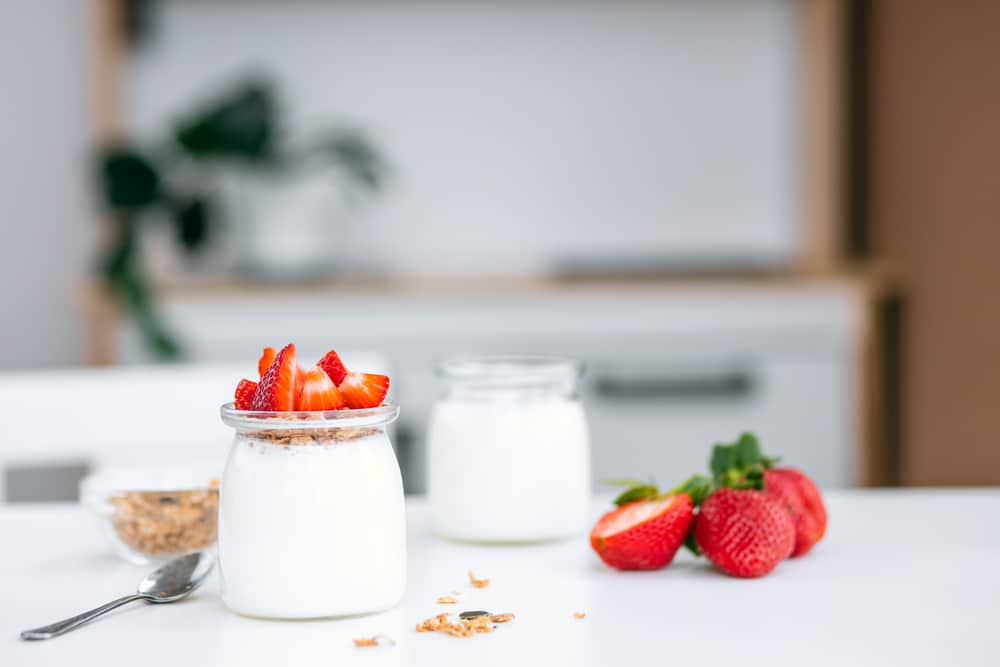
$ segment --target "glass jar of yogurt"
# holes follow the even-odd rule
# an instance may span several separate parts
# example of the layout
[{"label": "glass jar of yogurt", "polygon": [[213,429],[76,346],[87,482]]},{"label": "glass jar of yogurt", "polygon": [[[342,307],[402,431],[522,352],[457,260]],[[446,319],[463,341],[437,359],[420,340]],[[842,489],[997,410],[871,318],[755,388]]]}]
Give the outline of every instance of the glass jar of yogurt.
[{"label": "glass jar of yogurt", "polygon": [[541,541],[569,537],[586,530],[590,492],[590,464],[588,426],[576,392],[583,365],[571,359],[540,357],[470,357],[447,360],[437,367],[444,391],[433,408],[428,435],[428,486],[434,532],[443,537],[462,541],[493,542]]},{"label": "glass jar of yogurt", "polygon": [[385,427],[398,416],[398,406],[388,404],[377,408],[320,412],[239,412],[229,403],[221,408],[223,421],[236,430],[221,484],[218,549],[223,601],[230,610],[248,616],[283,619],[332,617],[379,611],[395,606],[405,592],[406,546],[404,501],[400,470]]}]

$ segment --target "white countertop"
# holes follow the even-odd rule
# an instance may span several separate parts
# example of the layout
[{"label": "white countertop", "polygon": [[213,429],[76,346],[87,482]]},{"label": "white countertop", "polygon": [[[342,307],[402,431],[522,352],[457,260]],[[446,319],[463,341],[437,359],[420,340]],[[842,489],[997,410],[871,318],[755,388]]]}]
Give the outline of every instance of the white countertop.
[{"label": "white countertop", "polygon": [[[1000,489],[855,491],[827,494],[831,520],[827,537],[808,557],[783,563],[771,575],[757,580],[736,580],[720,574],[682,552],[668,569],[645,573],[620,573],[602,566],[583,538],[550,545],[508,547],[457,545],[440,541],[429,534],[427,506],[421,499],[409,499],[409,585],[403,604],[388,613],[341,620],[298,622],[259,621],[235,616],[222,607],[214,578],[187,601],[171,605],[132,604],[67,635],[45,642],[21,642],[18,631],[56,621],[132,591],[146,571],[113,558],[91,518],[74,504],[0,507],[0,665],[226,665],[514,665],[521,664],[608,665],[651,664],[676,665],[997,665],[1000,650]],[[442,610],[482,609],[516,613],[516,620],[493,633],[464,639],[414,632],[415,623]],[[350,639],[382,633],[394,638],[395,647],[356,649]],[[465,575],[469,568],[493,581],[487,589],[470,589]],[[436,605],[435,599],[454,590],[464,591],[459,606]],[[594,502],[595,519],[607,504]]]}]

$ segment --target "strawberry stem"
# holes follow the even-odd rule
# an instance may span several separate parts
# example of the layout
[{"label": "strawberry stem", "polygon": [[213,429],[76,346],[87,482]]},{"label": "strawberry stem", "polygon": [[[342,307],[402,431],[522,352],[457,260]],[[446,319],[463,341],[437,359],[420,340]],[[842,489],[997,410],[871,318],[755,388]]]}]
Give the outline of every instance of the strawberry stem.
[{"label": "strawberry stem", "polygon": [[705,475],[695,474],[670,491],[671,494],[685,493],[690,496],[694,505],[697,506],[710,494],[713,489],[713,480]]},{"label": "strawberry stem", "polygon": [[747,432],[742,434],[736,442],[728,444],[716,444],[713,448],[710,464],[715,486],[742,489],[763,489],[763,473],[780,459],[767,457],[761,451],[758,439],[754,434]]}]

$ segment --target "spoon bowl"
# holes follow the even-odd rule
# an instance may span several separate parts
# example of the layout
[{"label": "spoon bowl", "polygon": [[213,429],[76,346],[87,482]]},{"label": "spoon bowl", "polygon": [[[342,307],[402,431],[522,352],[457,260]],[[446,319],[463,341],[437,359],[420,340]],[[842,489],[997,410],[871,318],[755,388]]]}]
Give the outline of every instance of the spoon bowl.
[{"label": "spoon bowl", "polygon": [[160,603],[174,602],[188,595],[202,583],[214,567],[214,558],[205,552],[196,552],[172,560],[146,576],[138,586],[138,593],[151,602]]}]

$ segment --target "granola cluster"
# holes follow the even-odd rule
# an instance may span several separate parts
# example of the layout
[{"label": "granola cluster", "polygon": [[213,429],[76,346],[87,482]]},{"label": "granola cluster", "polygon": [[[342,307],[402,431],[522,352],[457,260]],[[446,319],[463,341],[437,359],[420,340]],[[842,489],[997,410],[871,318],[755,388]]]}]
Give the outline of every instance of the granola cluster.
[{"label": "granola cluster", "polygon": [[466,619],[460,619],[456,622],[450,621],[451,613],[441,613],[424,621],[416,626],[416,632],[439,632],[450,636],[463,638],[470,637],[478,633],[489,633],[495,630],[495,624],[508,622],[514,620],[514,615],[509,613],[501,614],[486,614]]},{"label": "granola cluster", "polygon": [[370,427],[350,427],[352,428],[282,429],[250,431],[244,435],[257,441],[284,446],[293,446],[317,444],[326,444],[354,440],[379,433],[379,429]]},{"label": "granola cluster", "polygon": [[177,554],[202,550],[214,544],[217,537],[219,494],[218,488],[177,491],[131,491],[112,496],[108,500],[113,507],[112,526],[121,540],[132,549],[143,554],[156,556]]}]

